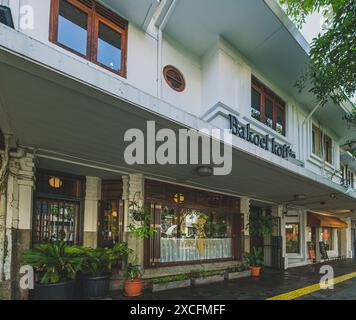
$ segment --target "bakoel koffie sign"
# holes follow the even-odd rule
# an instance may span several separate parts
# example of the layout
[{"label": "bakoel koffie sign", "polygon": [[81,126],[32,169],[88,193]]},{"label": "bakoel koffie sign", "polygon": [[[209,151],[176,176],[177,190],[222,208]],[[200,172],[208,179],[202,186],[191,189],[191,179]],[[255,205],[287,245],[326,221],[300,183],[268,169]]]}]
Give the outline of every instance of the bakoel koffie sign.
[{"label": "bakoel koffie sign", "polygon": [[296,154],[288,144],[281,145],[276,142],[275,138],[271,138],[268,134],[264,136],[258,134],[252,131],[249,124],[245,125],[240,124],[236,116],[229,114],[230,122],[230,127],[232,134],[238,136],[238,137],[247,141],[265,150],[270,151],[274,154],[280,157],[285,159],[290,158],[296,158]]}]

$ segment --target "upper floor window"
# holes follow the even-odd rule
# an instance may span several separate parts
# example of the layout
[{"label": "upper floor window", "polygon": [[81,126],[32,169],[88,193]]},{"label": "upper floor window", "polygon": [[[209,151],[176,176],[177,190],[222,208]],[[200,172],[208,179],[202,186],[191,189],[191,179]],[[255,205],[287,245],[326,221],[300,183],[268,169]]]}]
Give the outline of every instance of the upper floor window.
[{"label": "upper floor window", "polygon": [[280,134],[285,135],[286,130],[285,117],[285,103],[274,93],[254,77],[252,77],[251,115],[252,117],[260,121],[271,128],[276,131]]},{"label": "upper floor window", "polygon": [[127,28],[128,25],[126,21],[103,6],[91,0],[52,0],[50,36],[50,41],[103,67],[118,74],[123,77],[126,77]]},{"label": "upper floor window", "polygon": [[330,164],[333,164],[333,154],[332,149],[333,151],[332,139],[317,127],[318,126],[313,125],[312,132],[312,150],[313,154],[323,159]]}]

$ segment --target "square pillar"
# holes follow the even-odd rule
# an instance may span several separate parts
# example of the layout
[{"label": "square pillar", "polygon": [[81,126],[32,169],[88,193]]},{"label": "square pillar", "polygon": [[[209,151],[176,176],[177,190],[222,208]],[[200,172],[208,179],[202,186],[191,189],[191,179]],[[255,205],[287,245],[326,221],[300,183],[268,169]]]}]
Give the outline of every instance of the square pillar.
[{"label": "square pillar", "polygon": [[97,246],[98,219],[99,207],[99,202],[101,199],[101,179],[96,177],[89,177],[89,175],[86,179],[86,192],[84,208],[84,223],[83,246],[88,247],[96,248]]},{"label": "square pillar", "polygon": [[246,252],[250,252],[250,236],[249,232],[248,227],[250,212],[250,199],[246,197],[242,197],[241,199],[240,197],[240,212],[244,219],[244,224],[243,228],[244,232],[243,243],[243,251]]}]

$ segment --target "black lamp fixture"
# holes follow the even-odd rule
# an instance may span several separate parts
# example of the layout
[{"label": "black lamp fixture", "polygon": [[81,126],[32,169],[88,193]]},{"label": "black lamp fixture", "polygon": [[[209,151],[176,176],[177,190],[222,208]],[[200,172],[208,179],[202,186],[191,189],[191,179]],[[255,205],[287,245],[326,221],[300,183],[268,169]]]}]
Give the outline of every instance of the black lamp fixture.
[{"label": "black lamp fixture", "polygon": [[11,10],[9,7],[2,5],[0,5],[0,23],[4,24],[14,29],[14,25],[12,17]]},{"label": "black lamp fixture", "polygon": [[196,169],[197,173],[200,177],[209,177],[213,175],[213,168],[209,166],[201,166]]}]

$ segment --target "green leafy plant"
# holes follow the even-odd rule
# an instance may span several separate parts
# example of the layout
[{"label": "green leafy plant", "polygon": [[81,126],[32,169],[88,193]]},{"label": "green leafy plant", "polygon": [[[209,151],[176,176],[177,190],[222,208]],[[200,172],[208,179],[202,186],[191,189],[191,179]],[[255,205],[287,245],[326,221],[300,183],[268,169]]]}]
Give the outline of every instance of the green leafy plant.
[{"label": "green leafy plant", "polygon": [[248,262],[251,267],[262,267],[264,264],[264,256],[262,248],[257,247],[253,247],[251,252],[249,253],[245,253],[244,256],[245,258]]},{"label": "green leafy plant", "polygon": [[83,258],[83,266],[82,268],[84,273],[96,277],[105,275],[111,272],[113,266],[117,265],[120,260],[124,257],[130,254],[132,250],[128,248],[127,243],[118,243],[112,248],[95,248],[97,249],[89,248],[81,248],[80,251]]},{"label": "green leafy plant", "polygon": [[194,270],[190,272],[190,277],[193,278],[204,278],[217,275],[223,275],[224,273],[224,271],[220,270],[216,271],[202,270]]},{"label": "green leafy plant", "polygon": [[164,277],[160,277],[153,279],[152,278],[152,283],[155,284],[162,284],[171,282],[182,281],[189,279],[189,275],[185,274],[179,274],[181,275],[168,276]]},{"label": "green leafy plant", "polygon": [[337,104],[346,100],[347,98],[351,99],[355,94],[356,87],[355,83],[356,73],[355,63],[356,31],[355,19],[356,13],[356,4],[354,0],[278,0],[286,9],[287,14],[301,27],[305,22],[307,17],[314,12],[321,12],[325,18],[325,22],[324,33],[318,35],[313,41],[311,45],[310,54],[311,60],[308,67],[296,84],[297,88],[301,91],[310,83],[311,87],[310,91],[316,96],[322,105],[325,105],[330,99]]},{"label": "green leafy plant", "polygon": [[132,264],[130,263],[127,268],[126,277],[129,280],[133,280],[138,279],[142,277],[142,272],[139,265]]},{"label": "green leafy plant", "polygon": [[241,272],[249,270],[248,266],[244,263],[240,263],[240,264],[235,265],[237,266],[232,267],[227,270],[230,273]]},{"label": "green leafy plant", "polygon": [[274,229],[276,225],[276,222],[273,216],[269,215],[262,216],[261,214],[261,216],[250,218],[250,220],[246,227],[247,228],[249,229],[250,235],[263,237],[267,237],[273,234]]},{"label": "green leafy plant", "polygon": [[74,246],[70,246],[64,242],[60,242],[56,243],[44,244],[35,245],[33,249],[24,251],[22,258],[24,263],[33,267],[40,280],[40,284],[53,284],[66,281],[75,278],[77,272],[81,270],[83,263],[83,258],[81,254],[81,248]]}]

